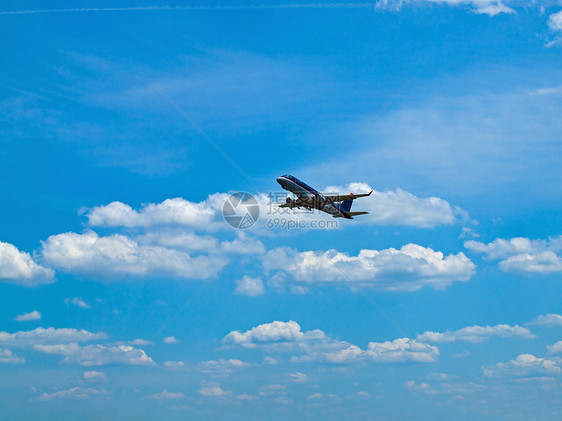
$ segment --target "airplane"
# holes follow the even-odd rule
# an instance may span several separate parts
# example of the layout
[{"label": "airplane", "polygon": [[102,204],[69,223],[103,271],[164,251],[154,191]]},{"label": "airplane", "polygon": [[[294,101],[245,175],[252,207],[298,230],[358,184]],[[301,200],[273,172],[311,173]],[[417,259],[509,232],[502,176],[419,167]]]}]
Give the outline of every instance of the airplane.
[{"label": "airplane", "polygon": [[331,196],[329,195],[324,195],[293,176],[288,174],[279,177],[275,180],[280,184],[283,189],[288,190],[297,196],[296,200],[290,198],[286,198],[286,202],[278,207],[293,209],[295,207],[300,208],[302,207],[308,210],[315,209],[331,214],[335,218],[341,217],[352,220],[354,216],[368,214],[368,212],[350,212],[352,203],[355,199],[371,195],[372,191],[366,194],[355,194]]}]

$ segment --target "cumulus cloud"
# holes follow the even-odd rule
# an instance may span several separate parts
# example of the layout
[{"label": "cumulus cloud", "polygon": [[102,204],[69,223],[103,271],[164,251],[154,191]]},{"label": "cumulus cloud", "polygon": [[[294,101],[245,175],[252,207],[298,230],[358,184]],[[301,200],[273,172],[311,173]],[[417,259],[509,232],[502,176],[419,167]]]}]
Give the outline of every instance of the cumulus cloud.
[{"label": "cumulus cloud", "polygon": [[562,31],[562,11],[558,12],[550,15],[547,22],[548,26],[551,30],[556,32],[561,31]]},{"label": "cumulus cloud", "polygon": [[407,244],[398,250],[393,248],[381,250],[361,250],[356,257],[332,249],[326,252],[314,251],[299,252],[289,248],[280,248],[269,251],[263,259],[265,269],[269,271],[277,271],[271,279],[271,285],[282,287],[287,283],[296,282],[302,285],[311,284],[344,284],[350,286],[349,278],[362,286],[385,290],[404,291],[414,291],[426,286],[438,289],[447,288],[452,282],[469,280],[475,270],[475,266],[462,252],[445,257],[441,252],[414,244]]},{"label": "cumulus cloud", "polygon": [[198,390],[198,393],[206,397],[221,397],[231,395],[232,393],[231,391],[227,391],[223,390],[220,386],[213,386],[209,387],[204,387]]},{"label": "cumulus cloud", "polygon": [[[158,228],[158,233],[147,233],[138,239],[144,243],[183,248],[188,250],[216,246],[217,240],[208,236],[197,236],[192,231],[215,231],[229,228],[223,217],[223,206],[229,194],[223,193],[215,193],[202,202],[193,202],[180,198],[168,199],[160,203],[149,203],[137,210],[132,209],[129,205],[119,202],[114,202],[87,210],[88,225],[92,227],[142,227],[149,230]],[[369,197],[359,201],[362,210],[370,211],[369,215],[364,216],[357,222],[378,225],[397,225],[430,228],[441,225],[449,225],[467,218],[467,213],[460,208],[450,205],[446,200],[436,197],[420,198],[399,188],[394,191],[381,192],[376,191]],[[262,230],[272,227],[266,223],[273,218],[282,216],[285,220],[302,221],[323,219],[332,220],[331,216],[318,212],[298,212],[294,210],[279,208],[277,202],[285,200],[286,194],[256,193],[254,196],[260,208],[260,217],[252,230]],[[329,186],[323,190],[327,194],[339,194],[347,192],[360,193],[371,191],[371,187],[365,183],[351,183],[344,187]]]},{"label": "cumulus cloud", "polygon": [[543,358],[539,358],[529,354],[521,354],[514,359],[506,363],[498,363],[493,366],[483,367],[483,374],[487,377],[532,377],[540,375],[551,375],[558,374],[562,371],[556,361]]},{"label": "cumulus cloud", "polygon": [[421,341],[436,343],[463,341],[468,342],[481,342],[497,336],[500,337],[512,337],[531,338],[535,337],[528,328],[523,327],[516,325],[513,326],[502,324],[494,326],[480,326],[476,325],[467,327],[453,331],[448,330],[444,332],[438,332],[428,331],[418,335],[417,339]]},{"label": "cumulus cloud", "polygon": [[200,371],[217,375],[225,375],[230,374],[233,370],[249,366],[249,364],[242,361],[238,359],[222,359],[217,360],[211,360],[200,363]]},{"label": "cumulus cloud", "polygon": [[108,338],[106,334],[102,332],[94,333],[84,330],[79,330],[71,328],[55,328],[51,327],[47,328],[40,327],[30,331],[20,331],[12,333],[0,331],[0,344],[21,347],[26,347],[35,345],[54,344],[89,341]]},{"label": "cumulus cloud", "polygon": [[137,211],[130,206],[121,202],[116,201],[107,205],[95,207],[87,211],[86,216],[90,226],[121,227],[145,227],[161,225],[176,225],[189,226],[200,229],[211,230],[219,229],[217,214],[222,208],[228,195],[223,193],[218,193],[209,196],[207,200],[198,203],[179,198],[167,199],[161,203],[150,203],[145,205]]},{"label": "cumulus cloud", "polygon": [[248,348],[260,348],[267,352],[291,351],[300,353],[291,358],[291,362],[308,362],[315,361],[339,364],[362,362],[392,363],[397,362],[434,362],[439,354],[437,347],[406,338],[400,338],[393,341],[380,342],[370,342],[366,349],[362,349],[348,342],[335,340],[329,337],[322,330],[302,331],[299,324],[294,321],[285,322],[275,321],[257,326],[245,332],[235,331],[229,333],[223,340],[228,347],[236,345]]},{"label": "cumulus cloud", "polygon": [[167,344],[175,344],[180,342],[173,336],[170,336],[163,339],[163,342]]},{"label": "cumulus cloud", "polygon": [[25,359],[16,355],[12,351],[8,349],[4,349],[0,348],[0,363],[9,364],[21,364],[25,363]]},{"label": "cumulus cloud", "polygon": [[186,369],[186,364],[182,361],[165,361],[163,364],[165,368],[169,369],[170,370],[182,370]]},{"label": "cumulus cloud", "polygon": [[87,399],[98,395],[105,394],[106,392],[91,388],[74,387],[70,389],[57,391],[50,393],[44,393],[39,396],[38,399],[44,401],[48,401],[56,399],[79,399],[77,400]]},{"label": "cumulus cloud", "polygon": [[258,398],[257,396],[246,394],[241,394],[237,396],[237,399],[244,401],[250,401],[257,400]]},{"label": "cumulus cloud", "polygon": [[253,278],[246,275],[241,279],[236,281],[236,286],[235,293],[240,295],[257,296],[263,295],[265,292],[264,286],[261,278]]},{"label": "cumulus cloud", "polygon": [[64,357],[62,361],[66,363],[72,363],[84,366],[101,366],[111,364],[142,365],[155,365],[154,361],[141,349],[138,349],[131,346],[119,345],[102,345],[100,344],[81,346],[76,343],[69,343],[67,344],[45,345],[34,345],[33,349],[39,352],[49,354],[60,355]]},{"label": "cumulus cloud", "polygon": [[224,260],[221,256],[208,256],[204,255],[193,257],[187,253],[158,246],[144,246],[126,236],[119,234],[102,237],[92,231],[87,231],[81,234],[71,232],[50,236],[43,244],[41,253],[44,261],[64,271],[93,277],[120,278],[127,276],[168,276],[180,278],[199,278],[210,276]]},{"label": "cumulus cloud", "polygon": [[151,396],[153,399],[160,400],[179,399],[184,398],[185,395],[181,392],[170,392],[166,390],[163,390],[163,391],[156,393]]},{"label": "cumulus cloud", "polygon": [[554,314],[550,313],[552,314],[540,315],[537,318],[527,324],[549,327],[562,326],[562,315],[556,314]]},{"label": "cumulus cloud", "polygon": [[499,267],[504,271],[515,271],[533,273],[549,273],[562,271],[562,257],[558,256],[562,249],[562,235],[544,240],[540,239],[536,240],[521,237],[508,240],[502,239],[497,239],[492,242],[487,244],[475,241],[468,241],[464,244],[466,248],[474,252],[486,254],[489,259],[500,260]]},{"label": "cumulus cloud", "polygon": [[32,310],[34,311],[28,313],[24,313],[15,317],[14,320],[19,321],[33,321],[40,320],[41,318],[41,313],[36,310]]},{"label": "cumulus cloud", "polygon": [[343,187],[330,186],[324,190],[330,194],[343,194],[347,192],[355,194],[373,192],[368,198],[358,199],[354,206],[370,213],[361,217],[358,221],[378,225],[394,225],[411,226],[421,228],[431,228],[441,225],[449,225],[457,222],[462,218],[467,218],[466,212],[459,208],[452,206],[445,200],[437,197],[419,198],[412,194],[400,189],[384,192],[375,191],[367,183],[351,183]]},{"label": "cumulus cloud", "polygon": [[85,371],[83,374],[84,379],[87,380],[100,380],[105,378],[105,373],[99,371],[91,370],[89,371]]},{"label": "cumulus cloud", "polygon": [[417,383],[413,380],[409,380],[404,383],[404,388],[409,389],[407,390],[423,391],[427,392],[431,390],[431,386],[427,383],[423,382],[419,383]]},{"label": "cumulus cloud", "polygon": [[51,283],[54,281],[54,270],[43,267],[35,262],[28,253],[19,251],[16,247],[8,243],[0,242],[0,282],[12,283],[27,286],[32,286]]},{"label": "cumulus cloud", "polygon": [[[471,8],[476,13],[481,14],[485,14],[492,17],[501,14],[515,14],[516,12],[513,8],[506,6],[504,1],[498,0],[378,0],[375,7],[378,9],[400,10],[405,4],[421,4],[426,3],[441,4],[454,7],[457,6],[466,6]],[[509,2],[510,0],[505,1]]]},{"label": "cumulus cloud", "polygon": [[555,344],[547,346],[547,350],[551,353],[553,354],[557,354],[562,353],[562,341],[559,341],[555,343]]}]

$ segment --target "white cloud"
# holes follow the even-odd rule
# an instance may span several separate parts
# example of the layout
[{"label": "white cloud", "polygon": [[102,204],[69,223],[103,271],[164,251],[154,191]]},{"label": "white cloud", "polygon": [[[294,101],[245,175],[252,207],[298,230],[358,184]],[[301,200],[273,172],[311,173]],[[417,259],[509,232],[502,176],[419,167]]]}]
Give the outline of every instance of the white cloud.
[{"label": "white cloud", "polygon": [[324,396],[320,393],[314,393],[316,394],[309,395],[307,398],[307,400],[313,400],[322,398]]},{"label": "white cloud", "polygon": [[92,307],[81,298],[79,297],[74,297],[72,298],[67,298],[64,300],[67,305],[71,304],[79,308],[88,309]]},{"label": "white cloud", "polygon": [[547,346],[548,351],[553,354],[555,354],[562,353],[562,341],[559,341],[555,343],[555,344]]},{"label": "white cloud", "polygon": [[36,310],[32,310],[34,311],[28,313],[24,313],[15,317],[14,320],[19,321],[33,321],[40,320],[41,318],[41,313]]},{"label": "white cloud", "polygon": [[298,383],[302,383],[307,381],[308,380],[308,376],[304,373],[298,372],[298,371],[294,373],[289,373],[289,376],[293,382]]},{"label": "white cloud", "polygon": [[222,359],[217,360],[211,360],[200,363],[200,369],[202,372],[209,373],[217,375],[225,375],[230,374],[233,370],[249,366],[249,364],[242,361],[238,359]]},{"label": "white cloud", "polygon": [[431,386],[427,383],[423,382],[419,383],[417,383],[413,380],[412,380],[404,382],[404,386],[405,388],[410,390],[421,391],[427,391],[431,390]]},{"label": "white cloud", "polygon": [[237,396],[237,399],[245,401],[250,401],[257,400],[258,398],[257,396],[246,394],[241,394]]},{"label": "white cloud", "polygon": [[47,328],[40,327],[30,331],[20,331],[12,333],[0,331],[0,344],[23,347],[36,345],[65,343],[89,341],[108,338],[106,334],[102,332],[94,333],[84,330],[79,330],[71,328],[55,328],[51,327]]},{"label": "white cloud", "polygon": [[[458,222],[460,218],[466,218],[466,213],[459,208],[451,206],[446,200],[437,197],[419,198],[412,194],[400,189],[393,191],[380,192],[374,190],[371,196],[356,200],[353,205],[353,210],[369,211],[369,214],[357,218],[357,222],[364,222],[376,225],[394,225],[411,226],[421,228],[431,228],[441,225],[449,225]],[[327,194],[366,193],[373,190],[368,184],[355,182],[343,187],[330,186],[324,190]]]},{"label": "white cloud", "polygon": [[182,399],[185,395],[181,392],[168,392],[167,390],[163,390],[163,391],[153,394],[151,397],[157,400]]},{"label": "white cloud", "polygon": [[261,278],[252,278],[246,275],[241,279],[236,281],[236,286],[235,293],[240,295],[257,296],[263,295],[265,291],[263,283]]},{"label": "white cloud", "polygon": [[558,254],[562,249],[562,235],[544,240],[532,240],[520,237],[508,240],[502,239],[497,239],[488,244],[475,241],[468,241],[464,243],[465,247],[474,252],[485,253],[489,259],[500,259],[499,266],[503,271],[516,271],[534,273],[549,273],[562,271],[562,258]]},{"label": "white cloud", "polygon": [[161,228],[142,235],[136,236],[135,240],[144,245],[160,246],[171,249],[190,252],[206,252],[210,250],[215,252],[228,253],[255,254],[262,254],[265,250],[263,244],[258,240],[254,238],[250,238],[245,232],[240,231],[236,232],[236,238],[231,241],[221,241],[209,235],[202,236],[181,228],[170,229],[166,228]]},{"label": "white cloud", "polygon": [[99,371],[91,370],[89,371],[85,371],[83,374],[84,379],[87,380],[100,380],[105,378],[105,373]]},{"label": "white cloud", "polygon": [[58,391],[51,393],[44,393],[39,396],[38,399],[44,401],[49,401],[55,399],[80,399],[78,400],[87,399],[101,394],[105,394],[105,392],[96,389],[90,388],[75,387],[70,389]]},{"label": "white cloud", "polygon": [[69,343],[67,344],[45,345],[37,345],[33,346],[34,350],[44,353],[64,356],[63,362],[78,364],[84,366],[101,366],[111,364],[144,365],[154,365],[154,361],[141,349],[138,349],[131,346],[119,345],[102,345],[100,344],[81,346],[76,343]]},{"label": "white cloud", "polygon": [[0,348],[0,363],[11,364],[21,364],[25,363],[25,359],[16,355],[12,351],[8,349],[4,349]]},{"label": "white cloud", "polygon": [[[458,6],[470,6],[474,12],[480,14],[485,14],[489,16],[495,16],[499,14],[516,14],[515,10],[505,5],[503,0],[377,0],[375,7],[379,9],[399,10],[406,4],[411,3],[416,4],[429,3],[442,4],[453,7]],[[509,2],[511,0],[505,0],[505,2]]]},{"label": "white cloud", "polygon": [[502,270],[507,272],[514,271],[534,273],[543,273],[545,274],[562,271],[562,258],[550,250],[545,252],[539,253],[533,255],[529,254],[519,255],[510,257],[505,260],[500,262],[499,265]]},{"label": "white cloud", "polygon": [[543,358],[539,358],[529,354],[521,354],[516,358],[506,363],[498,363],[493,366],[483,367],[483,372],[486,377],[527,377],[548,374],[546,375],[558,374],[562,371],[555,361]]},{"label": "white cloud", "polygon": [[550,15],[547,23],[549,28],[553,31],[562,31],[562,11],[558,12]]},{"label": "white cloud", "polygon": [[443,253],[414,244],[407,244],[398,250],[393,248],[381,250],[361,250],[357,256],[350,256],[332,249],[326,252],[314,251],[299,252],[289,248],[280,248],[269,251],[263,258],[264,266],[268,271],[278,271],[271,279],[272,286],[282,287],[288,282],[297,282],[301,284],[342,284],[352,287],[350,279],[362,286],[395,291],[414,291],[426,286],[441,290],[456,281],[467,281],[474,272],[475,266],[462,252],[444,257]]},{"label": "white cloud", "polygon": [[4,282],[17,284],[25,286],[32,286],[51,283],[54,281],[54,270],[43,267],[35,262],[28,253],[19,251],[16,247],[8,243],[0,242],[0,282]]},{"label": "white cloud", "polygon": [[260,325],[253,328],[245,332],[235,331],[230,332],[223,340],[226,344],[234,344],[242,346],[246,348],[255,348],[259,346],[290,344],[296,342],[300,342],[318,340],[324,340],[327,336],[320,330],[302,332],[299,324],[294,321],[285,322],[277,321]]},{"label": "white cloud", "polygon": [[180,342],[173,336],[170,336],[163,339],[163,343],[170,344],[176,344]]},{"label": "white cloud", "polygon": [[[202,250],[217,246],[217,240],[209,236],[198,236],[192,231],[215,231],[229,228],[223,217],[223,206],[229,194],[223,193],[215,193],[202,202],[194,203],[181,198],[169,199],[157,204],[153,203],[145,205],[137,211],[122,202],[115,202],[90,209],[86,214],[89,226],[116,227],[143,227],[147,229],[158,229],[158,232],[149,232],[136,238],[140,243],[156,245],[185,250]],[[451,205],[443,199],[435,197],[421,198],[400,189],[384,192],[374,191],[370,197],[359,200],[355,206],[371,213],[357,219],[358,223],[368,223],[376,225],[398,225],[430,228],[440,225],[450,225],[468,217],[466,212],[459,208]],[[275,194],[256,193],[254,197],[259,205],[261,216],[251,230],[266,232],[267,222],[273,218],[282,216],[286,220],[302,222],[321,219],[332,221],[331,216],[318,212],[297,212],[277,207],[276,201],[285,200],[285,192],[280,198]],[[351,183],[344,187],[329,186],[323,191],[330,195],[349,192],[359,193],[371,191],[371,187],[365,183]],[[263,252],[263,245],[256,243],[255,253]],[[221,244],[225,249],[228,244]]]},{"label": "white cloud", "polygon": [[540,315],[534,320],[528,323],[529,324],[549,327],[562,326],[562,315],[556,314],[554,314],[550,313],[552,314]]},{"label": "white cloud", "polygon": [[528,328],[523,327],[516,325],[513,326],[502,324],[494,326],[477,326],[479,325],[470,326],[453,331],[437,332],[428,331],[418,335],[417,339],[421,341],[438,343],[462,341],[471,342],[481,342],[495,336],[504,337],[510,337],[533,338],[534,336]]},{"label": "white cloud", "polygon": [[139,276],[161,275],[182,278],[198,278],[210,276],[224,259],[218,256],[199,256],[193,257],[186,253],[157,246],[144,246],[126,236],[119,234],[115,234],[105,237],[101,237],[93,231],[87,231],[81,234],[70,232],[51,236],[43,243],[42,254],[44,260],[50,264],[65,271],[94,277],[119,278],[130,275]]},{"label": "white cloud", "polygon": [[217,193],[209,196],[207,200],[198,203],[179,198],[167,199],[161,203],[150,203],[145,205],[138,211],[134,210],[128,205],[121,202],[113,202],[107,205],[95,207],[87,211],[86,215],[89,226],[124,227],[146,227],[168,225],[174,225],[189,226],[201,230],[212,231],[222,227],[223,221],[219,220],[218,216],[228,195],[224,193]]},{"label": "white cloud", "polygon": [[137,346],[143,346],[150,345],[153,343],[150,341],[145,339],[139,338],[138,338],[127,342],[128,345]]},{"label": "white cloud", "polygon": [[540,88],[529,92],[529,95],[535,96],[538,95],[557,95],[562,94],[562,86],[558,86],[554,87]]},{"label": "white cloud", "polygon": [[314,361],[340,364],[370,361],[380,363],[407,362],[434,362],[440,353],[436,347],[406,338],[400,338],[393,341],[387,341],[382,343],[370,342],[364,350],[348,342],[331,339],[322,330],[302,331],[299,324],[293,321],[285,322],[276,321],[260,325],[245,332],[235,331],[229,333],[223,340],[226,345],[237,345],[247,348],[260,348],[267,352],[290,351],[300,352],[291,358],[291,362],[309,362]]},{"label": "white cloud", "polygon": [[170,370],[184,370],[186,367],[185,363],[182,361],[165,361],[163,364],[165,368],[169,369]]},{"label": "white cloud", "polygon": [[204,387],[198,390],[198,393],[202,395],[202,396],[211,397],[219,397],[231,395],[232,393],[231,391],[227,391],[223,390],[220,386],[213,386],[209,387]]}]

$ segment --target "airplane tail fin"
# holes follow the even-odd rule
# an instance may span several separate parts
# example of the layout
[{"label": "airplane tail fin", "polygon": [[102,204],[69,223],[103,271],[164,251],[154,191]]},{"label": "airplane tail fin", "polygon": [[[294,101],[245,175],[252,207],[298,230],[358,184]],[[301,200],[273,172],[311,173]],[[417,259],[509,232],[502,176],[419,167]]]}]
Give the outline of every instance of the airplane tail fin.
[{"label": "airplane tail fin", "polygon": [[342,202],[341,201],[340,208],[345,212],[349,212],[351,209],[351,205],[352,207],[353,200],[346,200]]}]

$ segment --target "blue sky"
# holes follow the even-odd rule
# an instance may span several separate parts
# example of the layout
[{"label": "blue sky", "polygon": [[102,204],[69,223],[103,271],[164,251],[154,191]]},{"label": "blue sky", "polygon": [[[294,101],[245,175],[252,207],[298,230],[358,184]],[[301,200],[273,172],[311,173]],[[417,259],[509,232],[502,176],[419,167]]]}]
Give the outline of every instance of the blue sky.
[{"label": "blue sky", "polygon": [[[8,2],[1,8],[0,167],[3,188],[0,205],[0,354],[2,419],[264,419],[551,419],[559,413],[562,379],[562,216],[561,211],[562,5],[555,1],[433,0],[389,1],[370,3],[126,3],[115,10],[113,3],[57,2],[46,10],[41,2]],[[280,213],[269,198],[282,199],[275,177],[290,173],[325,193],[375,192],[352,208],[371,212],[348,222],[315,213]],[[229,193],[249,191],[260,204],[260,218],[252,228],[237,231],[224,222],[222,210]]]}]

